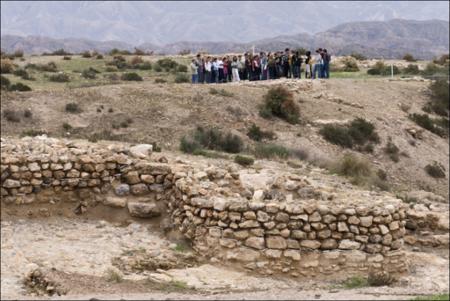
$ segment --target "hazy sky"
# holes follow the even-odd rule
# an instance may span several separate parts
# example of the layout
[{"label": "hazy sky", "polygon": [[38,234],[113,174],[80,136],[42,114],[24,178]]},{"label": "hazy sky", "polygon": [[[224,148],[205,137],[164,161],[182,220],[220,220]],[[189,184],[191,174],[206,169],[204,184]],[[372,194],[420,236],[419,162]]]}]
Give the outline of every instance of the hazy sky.
[{"label": "hazy sky", "polygon": [[285,34],[293,34],[305,32],[310,34],[323,31],[345,22],[362,21],[384,21],[396,18],[422,20],[436,19],[449,20],[449,1],[329,1],[319,2],[307,1],[303,2],[277,1],[254,2],[212,1],[195,2],[187,1],[162,1],[158,2],[128,1],[1,1],[1,34],[38,35],[59,38],[73,37],[100,40],[117,40],[133,43],[149,42],[156,44],[170,43],[183,40],[204,41],[248,41]]}]

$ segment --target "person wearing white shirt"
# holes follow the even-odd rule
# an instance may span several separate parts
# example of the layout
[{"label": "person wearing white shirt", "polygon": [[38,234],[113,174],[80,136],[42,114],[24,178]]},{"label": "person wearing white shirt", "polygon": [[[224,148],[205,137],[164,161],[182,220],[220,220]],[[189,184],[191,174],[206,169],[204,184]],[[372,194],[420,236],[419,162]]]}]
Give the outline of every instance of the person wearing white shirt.
[{"label": "person wearing white shirt", "polygon": [[206,83],[211,83],[211,74],[212,66],[211,59],[209,56],[206,58],[205,65],[205,79]]},{"label": "person wearing white shirt", "polygon": [[313,79],[316,78],[316,74],[317,74],[317,78],[321,78],[322,74],[323,62],[322,54],[322,50],[320,47],[317,51],[316,49],[316,55],[314,56],[315,60],[315,63],[313,67],[312,77]]}]

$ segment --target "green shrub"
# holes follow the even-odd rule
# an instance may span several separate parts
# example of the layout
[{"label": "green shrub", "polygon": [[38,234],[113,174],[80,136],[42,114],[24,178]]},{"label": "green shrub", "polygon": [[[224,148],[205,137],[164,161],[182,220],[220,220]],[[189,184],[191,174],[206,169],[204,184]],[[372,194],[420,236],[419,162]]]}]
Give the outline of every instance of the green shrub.
[{"label": "green shrub", "polygon": [[101,54],[97,54],[96,57],[97,60],[103,59],[105,57]]},{"label": "green shrub", "polygon": [[437,114],[443,116],[448,116],[449,108],[449,84],[448,80],[444,79],[439,79],[435,81],[430,85],[430,89],[432,96],[432,101],[428,105],[430,110],[431,110]]},{"label": "green shrub", "polygon": [[178,74],[177,74],[174,80],[175,83],[189,83],[190,81],[189,77],[185,74],[180,73]]},{"label": "green shrub", "polygon": [[12,73],[16,76],[20,77],[25,80],[30,80],[32,79],[28,73],[25,69],[17,68],[19,69],[17,69]]},{"label": "green shrub", "polygon": [[77,103],[67,103],[65,107],[65,110],[66,112],[74,114],[82,112],[81,108],[79,107]]},{"label": "green shrub", "polygon": [[114,66],[118,69],[125,69],[129,67],[127,63],[125,58],[123,56],[119,55],[118,56],[114,56],[112,61],[110,61],[106,62],[106,65],[109,66]]},{"label": "green shrub", "polygon": [[438,58],[433,60],[433,63],[439,65],[443,65],[441,66],[448,65],[449,63],[449,54],[445,54],[443,55],[442,55]]},{"label": "green shrub", "polygon": [[20,122],[20,116],[19,112],[9,109],[7,109],[3,111],[3,116],[7,121],[12,122],[16,122],[16,123]]},{"label": "green shrub", "polygon": [[344,147],[348,148],[352,148],[353,146],[353,140],[351,136],[349,134],[348,128],[344,126],[330,124],[326,124],[321,128],[319,132],[323,137],[326,140],[334,144]]},{"label": "green shrub", "polygon": [[144,61],[141,57],[137,56],[133,57],[130,61],[131,66],[136,66],[140,64],[144,63]]},{"label": "green shrub", "polygon": [[367,287],[368,285],[367,279],[359,276],[354,276],[350,278],[343,282],[343,286],[348,289],[352,289],[356,288]]},{"label": "green shrub", "polygon": [[33,90],[29,87],[29,86],[19,82],[15,84],[11,84],[9,87],[9,91],[17,91],[24,92]]},{"label": "green shrub", "polygon": [[418,65],[413,64],[409,64],[406,68],[403,69],[403,73],[411,75],[416,75],[420,74],[420,71]]},{"label": "green shrub", "polygon": [[417,297],[412,300],[416,301],[446,301],[450,300],[450,297],[448,293],[444,293],[446,294],[440,294],[427,296],[423,296]]},{"label": "green shrub", "polygon": [[264,101],[260,108],[260,115],[264,118],[270,118],[271,116],[275,116],[285,120],[290,123],[295,124],[299,122],[299,118],[300,114],[298,105],[294,101],[292,93],[285,88],[281,86],[277,87],[271,88],[268,92],[264,97]]},{"label": "green shrub", "polygon": [[379,143],[379,137],[375,130],[375,128],[373,124],[367,121],[362,118],[355,118],[350,124],[346,125],[338,125],[328,124],[322,127],[319,132],[326,140],[332,143],[343,147],[350,148],[356,145],[359,146],[363,146],[367,143]]},{"label": "green shrub", "polygon": [[249,130],[248,129],[247,135],[249,138],[255,141],[260,141],[264,139],[268,139],[270,140],[274,139],[275,134],[273,132],[267,131],[263,131],[257,126],[253,123]]},{"label": "green shrub", "polygon": [[166,83],[168,82],[164,79],[160,78],[156,78],[154,81],[154,82],[159,84],[160,83]]},{"label": "green shrub", "polygon": [[185,65],[178,65],[176,69],[177,72],[186,72],[188,71],[188,67]]},{"label": "green shrub", "polygon": [[441,66],[433,63],[428,63],[426,67],[423,71],[423,75],[428,76],[443,76],[447,77],[448,75],[448,65],[447,68]]},{"label": "green shrub", "polygon": [[162,58],[164,59],[159,59],[156,63],[157,65],[166,70],[176,69],[178,65],[179,64],[175,61],[169,58]]},{"label": "green shrub", "polygon": [[238,164],[244,166],[249,166],[254,164],[254,159],[250,157],[246,156],[237,155],[236,157],[235,155],[234,161]]},{"label": "green shrub", "polygon": [[122,74],[121,79],[121,80],[128,81],[141,81],[143,80],[141,76],[136,73],[132,72],[130,73],[126,73]]},{"label": "green shrub", "polygon": [[63,129],[67,131],[69,131],[73,128],[72,127],[69,123],[65,122],[62,124]]},{"label": "green shrub", "polygon": [[184,152],[188,153],[192,153],[196,150],[203,148],[214,150],[222,151],[230,153],[239,153],[243,148],[243,143],[240,137],[236,135],[229,133],[222,133],[219,129],[211,128],[205,129],[201,127],[197,127],[193,133],[191,139],[184,137],[181,140],[180,145],[180,149]]},{"label": "green shrub", "polygon": [[151,70],[152,68],[152,64],[149,62],[144,62],[141,64],[137,65],[137,68],[141,70]]},{"label": "green shrub", "polygon": [[[367,70],[367,73],[370,75],[382,75],[384,76],[391,75],[391,66],[389,65],[385,65],[384,62],[380,61],[378,61],[373,67]],[[395,75],[400,73],[400,69],[396,66],[393,66],[393,74]]]},{"label": "green shrub", "polygon": [[100,72],[94,68],[90,67],[87,69],[83,70],[82,75],[80,75],[84,78],[89,79],[94,79],[96,78],[96,74]]},{"label": "green shrub", "polygon": [[284,146],[273,144],[268,144],[260,143],[256,144],[254,149],[253,152],[256,158],[274,158],[279,157],[277,158],[285,159],[289,157],[290,155],[290,151],[286,148]]},{"label": "green shrub", "polygon": [[419,114],[416,113],[408,115],[410,116],[408,117],[412,120],[418,125],[427,130],[439,136],[444,137],[446,136],[448,131],[447,131],[441,127],[436,125],[436,121],[430,118],[428,114]]},{"label": "green shrub", "polygon": [[439,163],[435,161],[434,160],[433,164],[429,164],[425,166],[425,170],[431,177],[436,178],[445,178],[445,170],[444,166]]},{"label": "green shrub", "polygon": [[92,54],[88,51],[86,51],[82,53],[81,52],[81,56],[84,58],[91,58],[92,56]]},{"label": "green shrub", "polygon": [[73,59],[69,56],[65,56],[64,55],[63,60],[70,60]]},{"label": "green shrub", "polygon": [[358,179],[371,176],[371,170],[370,163],[366,160],[362,158],[358,158],[358,157],[351,154],[345,154],[337,163],[334,167],[334,171],[339,174],[345,176]]},{"label": "green shrub", "polygon": [[68,74],[62,73],[57,73],[59,74],[54,74],[49,76],[49,80],[53,82],[69,82],[70,80],[70,78]]},{"label": "green shrub", "polygon": [[390,159],[395,162],[399,162],[400,158],[399,157],[399,153],[400,151],[398,147],[392,142],[392,138],[390,137],[389,136],[385,149],[384,147],[384,152],[389,155]]},{"label": "green shrub", "polygon": [[404,60],[408,62],[415,62],[418,60],[414,58],[413,55],[412,55],[408,53],[403,56],[403,60]]},{"label": "green shrub", "polygon": [[154,67],[154,71],[157,72],[162,72],[163,71],[161,66],[157,65]]},{"label": "green shrub", "polygon": [[3,76],[0,76],[0,84],[1,90],[8,90],[10,86],[10,82],[9,79]]},{"label": "green shrub", "polygon": [[71,53],[67,52],[63,49],[61,49],[63,48],[56,50],[51,53],[50,55],[63,56],[67,56],[72,55]]},{"label": "green shrub", "polygon": [[118,68],[114,66],[109,66],[105,68],[105,72],[114,72],[118,71]]}]

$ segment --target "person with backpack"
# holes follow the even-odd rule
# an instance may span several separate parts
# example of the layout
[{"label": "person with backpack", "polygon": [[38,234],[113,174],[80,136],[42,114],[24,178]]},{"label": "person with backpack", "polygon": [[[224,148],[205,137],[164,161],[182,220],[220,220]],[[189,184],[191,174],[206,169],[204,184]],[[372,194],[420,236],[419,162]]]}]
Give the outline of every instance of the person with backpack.
[{"label": "person with backpack", "polygon": [[313,63],[313,58],[311,56],[311,52],[309,51],[306,52],[305,65],[305,78],[311,78],[312,74],[312,66],[314,62]]},{"label": "person with backpack", "polygon": [[300,55],[299,51],[296,51],[292,57],[292,61],[293,71],[292,71],[294,79],[295,78],[301,78],[301,67],[302,59]]},{"label": "person with backpack", "polygon": [[323,78],[329,78],[330,76],[330,66],[331,56],[327,51],[327,49],[323,49],[323,58],[324,62],[323,67]]}]

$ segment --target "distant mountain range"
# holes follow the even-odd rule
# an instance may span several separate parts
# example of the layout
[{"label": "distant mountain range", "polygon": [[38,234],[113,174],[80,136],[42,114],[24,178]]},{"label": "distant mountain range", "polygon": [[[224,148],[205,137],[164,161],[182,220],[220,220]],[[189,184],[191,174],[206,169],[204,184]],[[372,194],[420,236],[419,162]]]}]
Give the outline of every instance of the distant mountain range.
[{"label": "distant mountain range", "polygon": [[237,43],[244,43],[281,35],[293,35],[299,33],[313,34],[325,31],[344,22],[369,21],[386,21],[394,19],[427,20],[449,20],[449,1],[443,1],[228,1],[1,1],[1,35],[42,36],[60,39],[69,37],[90,39],[96,41],[105,41],[110,40],[121,41],[134,45],[149,43],[160,46],[181,41],[216,42],[227,41]]},{"label": "distant mountain range", "polygon": [[[304,33],[292,35],[282,35],[271,38],[261,39],[246,43],[230,42],[181,41],[160,46],[152,43],[143,43],[137,46],[140,49],[157,53],[176,54],[187,49],[192,52],[205,51],[211,53],[243,52],[251,50],[254,45],[256,51],[264,50],[269,51],[280,50],[287,47],[292,48],[302,47],[312,50],[319,47],[327,48],[333,55],[344,55],[356,52],[363,54],[368,57],[400,58],[407,52],[418,58],[427,59],[449,52],[449,22],[438,20],[420,21],[395,19],[388,21],[376,21],[352,22],[339,25],[328,30],[311,35]],[[113,41],[96,41],[76,38],[58,39],[32,36],[24,37],[13,35],[1,35],[1,48],[8,52],[20,49],[28,53],[37,53],[50,52],[63,48],[67,51],[78,53],[87,50],[107,51],[113,48],[133,50],[134,46],[125,42]]]}]

